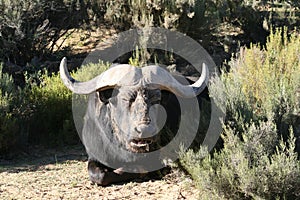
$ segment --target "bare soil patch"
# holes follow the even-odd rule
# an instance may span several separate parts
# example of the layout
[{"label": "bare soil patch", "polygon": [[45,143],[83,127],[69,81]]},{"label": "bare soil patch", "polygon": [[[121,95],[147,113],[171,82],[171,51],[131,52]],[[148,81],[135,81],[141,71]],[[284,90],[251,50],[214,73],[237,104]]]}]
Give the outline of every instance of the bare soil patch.
[{"label": "bare soil patch", "polygon": [[53,149],[31,149],[31,154],[22,153],[17,159],[7,160],[0,160],[0,193],[1,199],[143,199],[197,199],[198,195],[198,191],[194,187],[190,178],[189,178],[179,171],[175,170],[159,180],[151,179],[144,180],[140,179],[125,183],[103,187],[91,184],[88,178],[87,169],[87,158],[83,149],[81,146],[74,146],[55,150]]}]

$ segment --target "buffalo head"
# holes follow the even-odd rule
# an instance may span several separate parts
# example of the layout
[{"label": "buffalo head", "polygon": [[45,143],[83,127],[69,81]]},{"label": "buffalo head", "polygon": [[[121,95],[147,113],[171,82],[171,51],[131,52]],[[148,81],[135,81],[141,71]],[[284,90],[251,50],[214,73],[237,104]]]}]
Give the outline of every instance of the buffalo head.
[{"label": "buffalo head", "polygon": [[[173,76],[162,68],[154,65],[139,68],[128,65],[122,64],[114,66],[100,75],[89,81],[85,82],[79,82],[73,79],[69,74],[67,70],[66,57],[61,61],[60,70],[60,74],[65,85],[72,91],[77,94],[95,94],[97,101],[95,107],[99,115],[106,115],[110,120],[112,130],[106,130],[115,137],[129,150],[133,152],[146,152],[151,150],[151,145],[155,146],[157,139],[157,134],[161,127],[161,122],[156,119],[160,117],[157,115],[159,107],[155,104],[160,104],[162,93],[165,90],[184,98],[189,98],[194,97],[200,94],[206,86],[208,75],[207,65],[203,64],[201,77],[193,85],[183,85],[176,80]],[[99,119],[103,118],[100,116]]]}]

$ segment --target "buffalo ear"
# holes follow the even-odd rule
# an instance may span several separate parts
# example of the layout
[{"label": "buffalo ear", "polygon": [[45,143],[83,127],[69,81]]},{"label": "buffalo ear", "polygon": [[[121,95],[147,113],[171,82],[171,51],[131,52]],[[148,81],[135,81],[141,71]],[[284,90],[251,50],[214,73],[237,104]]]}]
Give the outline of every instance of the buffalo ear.
[{"label": "buffalo ear", "polygon": [[109,99],[116,95],[118,92],[118,90],[114,89],[106,89],[108,90],[98,91],[99,97],[102,102],[106,104],[107,102],[108,104]]}]

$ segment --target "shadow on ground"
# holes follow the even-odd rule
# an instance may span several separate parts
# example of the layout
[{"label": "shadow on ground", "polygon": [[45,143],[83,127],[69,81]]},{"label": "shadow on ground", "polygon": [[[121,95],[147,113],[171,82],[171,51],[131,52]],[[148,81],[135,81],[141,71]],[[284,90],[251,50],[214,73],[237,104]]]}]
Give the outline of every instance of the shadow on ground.
[{"label": "shadow on ground", "polygon": [[36,146],[29,147],[26,151],[23,151],[13,155],[14,156],[7,156],[4,158],[0,158],[0,173],[5,171],[9,173],[17,173],[21,171],[37,171],[42,168],[46,165],[51,164],[58,164],[67,162],[72,161],[80,161],[84,162],[87,161],[87,156],[83,146],[81,145],[76,145],[74,146],[69,146],[61,147],[53,149],[47,149],[42,147]]}]

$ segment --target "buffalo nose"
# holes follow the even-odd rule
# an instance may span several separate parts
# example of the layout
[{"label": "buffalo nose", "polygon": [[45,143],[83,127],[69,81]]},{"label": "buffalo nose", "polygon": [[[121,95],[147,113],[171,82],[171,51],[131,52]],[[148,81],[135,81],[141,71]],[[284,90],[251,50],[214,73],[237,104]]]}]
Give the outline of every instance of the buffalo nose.
[{"label": "buffalo nose", "polygon": [[157,128],[154,127],[156,126],[145,124],[140,124],[142,125],[138,125],[135,129],[135,130],[138,134],[140,138],[147,138],[152,137],[157,134]]}]

